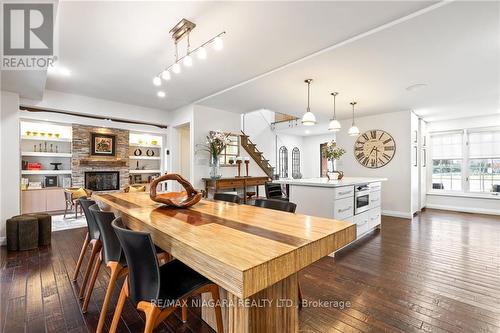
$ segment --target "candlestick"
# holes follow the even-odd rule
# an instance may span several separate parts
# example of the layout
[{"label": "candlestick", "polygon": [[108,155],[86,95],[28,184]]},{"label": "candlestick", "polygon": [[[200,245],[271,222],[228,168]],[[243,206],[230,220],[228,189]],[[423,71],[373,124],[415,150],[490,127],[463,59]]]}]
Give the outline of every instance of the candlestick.
[{"label": "candlestick", "polygon": [[246,172],[246,177],[249,177],[249,164],[250,162],[248,158],[248,161],[245,157]]},{"label": "candlestick", "polygon": [[241,177],[241,165],[242,161],[241,158],[237,158],[236,160],[237,168],[237,173],[238,173],[237,177]]}]

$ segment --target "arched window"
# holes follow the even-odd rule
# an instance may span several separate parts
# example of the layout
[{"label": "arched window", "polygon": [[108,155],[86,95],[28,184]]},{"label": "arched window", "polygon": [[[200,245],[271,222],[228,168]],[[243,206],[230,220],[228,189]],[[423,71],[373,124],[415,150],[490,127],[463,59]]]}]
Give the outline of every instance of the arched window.
[{"label": "arched window", "polygon": [[292,151],[292,176],[294,179],[298,179],[302,178],[300,170],[300,151],[298,147],[294,147]]},{"label": "arched window", "polygon": [[288,151],[286,147],[285,146],[281,146],[279,150],[279,174],[280,178],[287,178],[288,176]]}]

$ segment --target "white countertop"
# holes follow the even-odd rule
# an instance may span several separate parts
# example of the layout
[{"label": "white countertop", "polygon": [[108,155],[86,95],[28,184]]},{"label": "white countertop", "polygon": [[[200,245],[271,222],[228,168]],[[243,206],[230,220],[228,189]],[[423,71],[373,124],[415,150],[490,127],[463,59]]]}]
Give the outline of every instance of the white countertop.
[{"label": "white countertop", "polygon": [[273,180],[273,183],[285,184],[301,186],[307,186],[330,187],[335,187],[350,186],[369,183],[386,181],[388,178],[380,178],[358,177],[343,177],[342,180],[328,180],[328,178],[317,178],[295,179],[287,179]]}]

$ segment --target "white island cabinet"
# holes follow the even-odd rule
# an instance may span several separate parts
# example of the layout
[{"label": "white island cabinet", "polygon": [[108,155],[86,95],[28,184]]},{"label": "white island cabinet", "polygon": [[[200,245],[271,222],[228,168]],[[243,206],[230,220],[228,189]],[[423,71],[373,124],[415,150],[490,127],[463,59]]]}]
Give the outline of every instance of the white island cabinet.
[{"label": "white island cabinet", "polygon": [[[357,239],[374,229],[380,227],[381,221],[381,194],[382,182],[388,179],[381,178],[349,177],[345,177],[341,180],[329,180],[325,178],[297,179],[282,179],[273,181],[273,182],[287,185],[289,198],[290,202],[297,204],[296,212],[303,214],[328,218],[332,218],[351,222],[357,224]],[[358,192],[358,198],[355,197]]]}]

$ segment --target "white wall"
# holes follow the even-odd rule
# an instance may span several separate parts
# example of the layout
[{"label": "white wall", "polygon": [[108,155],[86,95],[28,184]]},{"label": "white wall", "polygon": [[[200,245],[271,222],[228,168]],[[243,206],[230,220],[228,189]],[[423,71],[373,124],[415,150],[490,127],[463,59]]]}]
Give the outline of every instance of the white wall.
[{"label": "white wall", "polygon": [[20,213],[20,158],[19,154],[20,150],[19,121],[19,98],[17,94],[1,91],[1,98],[0,121],[0,216],[0,245],[5,243],[6,232],[5,228],[7,219]]},{"label": "white wall", "polygon": [[[350,126],[350,120],[341,121],[342,130],[337,133],[337,145],[346,149],[346,153],[342,159],[337,163],[337,169],[344,171],[345,176],[385,177],[389,180],[383,183],[382,198],[382,206],[383,214],[407,218],[411,218],[411,172],[410,168],[411,158],[410,154],[411,128],[410,111],[406,112],[399,112],[380,114],[372,116],[361,117],[356,119],[356,124],[362,132],[372,129],[377,129],[384,130],[393,136],[396,143],[396,151],[392,161],[383,167],[376,169],[367,168],[358,163],[354,156],[354,152],[353,148],[356,137],[352,137],[347,134],[347,131]],[[317,158],[319,164],[319,147]]]},{"label": "white wall", "polygon": [[292,178],[292,149],[295,147],[299,148],[301,156],[300,163],[300,170],[303,175],[304,173],[304,159],[303,138],[302,136],[286,134],[281,133],[275,130],[272,130],[270,125],[274,120],[274,112],[265,109],[247,113],[242,115],[242,128],[244,126],[244,131],[250,137],[251,141],[257,145],[257,149],[262,152],[264,156],[275,169],[275,173],[279,173],[277,162],[277,151],[281,146],[285,146],[288,150],[288,176]]},{"label": "white wall", "polygon": [[[320,144],[328,142],[336,138],[334,133],[328,133],[328,134],[309,136],[305,136],[303,139],[303,154],[302,158],[304,167],[303,170],[303,178],[316,178],[320,177]],[[350,150],[347,147],[343,146],[346,151]]]},{"label": "white wall", "polygon": [[[500,198],[482,198],[466,193],[460,196],[442,193],[443,194],[427,194],[426,203],[426,207],[430,208],[477,213],[491,214],[500,215]],[[435,122],[429,122],[427,125],[427,132],[433,132],[455,130],[467,128],[469,129],[483,127],[500,126],[500,114],[496,115],[478,117],[464,118]],[[432,173],[432,167],[426,169]],[[433,189],[429,185],[428,189]]]},{"label": "white wall", "polygon": [[[204,144],[206,141],[206,137],[211,130],[220,130],[237,134],[241,132],[241,118],[240,114],[203,106],[195,105],[193,115],[193,125],[191,129],[193,133],[193,142],[192,146],[198,144]],[[201,152],[195,153],[193,172],[193,186],[200,189],[205,188],[201,178],[209,176],[209,158],[208,154]],[[249,174],[252,176],[265,176],[265,174],[252,159],[250,159]],[[222,167],[222,177],[234,177],[237,173],[236,167]],[[244,149],[240,147],[240,156],[249,156]],[[244,175],[244,166],[242,166],[242,172]]]}]

